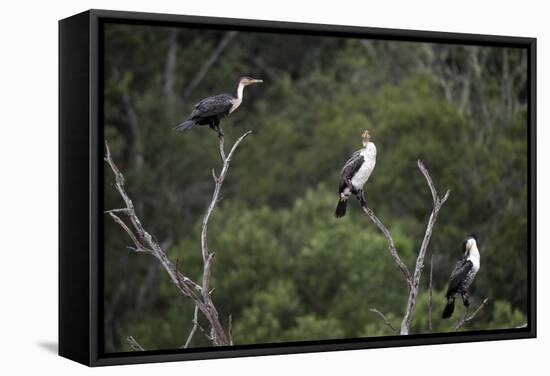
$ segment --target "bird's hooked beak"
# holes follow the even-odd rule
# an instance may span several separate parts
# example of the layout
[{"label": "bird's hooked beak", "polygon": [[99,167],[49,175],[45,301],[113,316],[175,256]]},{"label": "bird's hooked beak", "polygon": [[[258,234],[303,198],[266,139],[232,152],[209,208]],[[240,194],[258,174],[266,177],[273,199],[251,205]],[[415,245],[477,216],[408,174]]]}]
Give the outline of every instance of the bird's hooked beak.
[{"label": "bird's hooked beak", "polygon": [[255,79],[251,77],[247,76],[242,76],[244,77],[241,77],[239,82],[239,86],[247,86],[258,83],[262,83],[264,81],[260,79]]}]

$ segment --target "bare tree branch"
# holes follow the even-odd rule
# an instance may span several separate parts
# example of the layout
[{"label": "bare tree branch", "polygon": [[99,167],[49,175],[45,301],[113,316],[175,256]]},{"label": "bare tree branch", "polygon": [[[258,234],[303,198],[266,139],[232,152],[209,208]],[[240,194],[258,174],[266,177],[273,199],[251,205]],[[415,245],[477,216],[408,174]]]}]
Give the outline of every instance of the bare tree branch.
[{"label": "bare tree branch", "polygon": [[113,213],[122,212],[127,213],[128,209],[126,208],[119,208],[117,209],[113,209],[104,211],[104,214]]},{"label": "bare tree branch", "polygon": [[131,348],[135,351],[145,351],[145,349],[131,336],[129,336],[126,338]]},{"label": "bare tree branch", "polygon": [[209,255],[207,237],[207,229],[209,220],[215,207],[219,200],[219,195],[233,155],[236,149],[243,140],[253,132],[248,131],[239,138],[232,147],[228,156],[225,156],[224,145],[224,138],[222,135],[219,139],[219,144],[220,154],[223,164],[221,172],[219,176],[216,176],[214,169],[212,172],[215,182],[215,186],[211,201],[202,222],[201,241],[201,249],[204,263],[206,266]]},{"label": "bare tree branch", "polygon": [[401,326],[401,334],[406,336],[409,332],[410,324],[411,323],[419,288],[421,275],[424,264],[425,255],[430,241],[433,228],[436,222],[439,211],[448,198],[450,193],[448,189],[442,199],[440,198],[437,191],[434,186],[428,171],[420,160],[417,163],[420,170],[424,176],[431,191],[433,202],[433,209],[429,219],[428,223],[418,256],[416,262],[415,270],[409,295],[405,314]]},{"label": "bare tree branch", "polygon": [[178,286],[183,295],[189,297],[197,304],[197,297],[193,290],[200,290],[200,286],[189,278],[180,274],[169,259],[162,248],[144,228],[135,211],[133,203],[126,191],[124,185],[125,181],[124,177],[114,162],[112,158],[108,144],[105,141],[105,155],[104,159],[109,165],[115,177],[115,186],[119,194],[124,201],[126,206],[124,212],[129,218],[132,225],[133,229],[128,226],[115,214],[111,211],[106,211],[118,225],[127,232],[135,245],[135,250],[145,251],[151,254],[157,258],[168,273],[172,280],[172,282]]},{"label": "bare tree branch", "polygon": [[147,249],[139,242],[137,238],[127,225],[126,225],[122,219],[115,214],[111,212],[108,213],[115,222],[116,223],[123,229],[124,229],[134,243],[135,244],[135,248],[132,247],[133,250],[137,252],[145,252],[152,253],[152,251],[148,249]]},{"label": "bare tree branch", "polygon": [[408,335],[415,306],[422,269],[424,265],[424,259],[431,236],[439,211],[449,196],[450,191],[446,192],[442,199],[440,198],[429,174],[423,163],[419,160],[418,167],[426,180],[432,195],[433,207],[416,262],[414,275],[412,275],[406,265],[402,262],[396,249],[390,232],[376,216],[372,210],[366,204],[362,205],[363,210],[385,236],[388,244],[388,249],[398,267],[403,275],[408,287],[409,293],[404,317],[401,324],[400,335]]},{"label": "bare tree branch", "polygon": [[381,319],[384,323],[386,325],[396,334],[400,333],[399,332],[391,323],[382,312],[381,312],[375,308],[371,308],[370,311],[377,314]]},{"label": "bare tree branch", "polygon": [[485,298],[483,301],[477,308],[470,316],[467,316],[468,312],[468,308],[466,310],[463,317],[455,326],[455,331],[457,332],[466,324],[467,324],[474,319],[481,309],[488,304],[489,299]]},{"label": "bare tree branch", "polygon": [[[233,341],[229,340],[219,319],[219,315],[211,297],[212,291],[209,287],[211,269],[214,253],[209,251],[207,241],[207,228],[209,220],[216,205],[219,201],[219,195],[233,155],[239,145],[252,131],[248,131],[236,141],[226,157],[224,147],[224,137],[219,137],[220,153],[223,163],[222,169],[219,176],[215,178],[215,186],[213,196],[203,220],[201,235],[201,253],[203,257],[203,274],[201,286],[179,271],[179,260],[174,264],[169,258],[159,243],[146,231],[137,215],[132,201],[126,191],[124,185],[124,177],[114,162],[108,145],[105,141],[105,155],[104,159],[110,167],[115,177],[115,186],[119,194],[124,201],[126,208],[105,211],[130,237],[135,246],[134,250],[140,252],[146,252],[151,254],[160,262],[172,281],[183,295],[191,299],[195,307],[195,312],[200,311],[210,324],[210,335],[206,335],[215,346],[230,345]],[[199,324],[195,314],[194,325],[187,342],[191,340],[197,327],[205,333]],[[132,225],[131,229],[115,212],[121,212],[127,215]]]},{"label": "bare tree branch", "polygon": [[212,341],[213,341],[213,338],[207,332],[198,322],[198,320],[194,320],[193,322],[194,324],[201,332],[205,337],[207,340]]},{"label": "bare tree branch", "polygon": [[186,341],[186,342],[182,348],[186,349],[187,348],[188,348],[195,333],[197,329],[198,325],[198,306],[195,306],[193,319],[192,322],[193,322],[193,326]]},{"label": "bare tree branch", "polygon": [[406,281],[409,288],[410,288],[412,281],[412,277],[406,265],[402,261],[396,249],[390,232],[367,205],[363,206],[363,210],[375,224],[384,235],[386,238],[388,245],[388,249],[395,262],[402,273]]},{"label": "bare tree branch", "polygon": [[417,163],[418,167],[424,176],[430,189],[432,196],[434,206],[439,210],[444,203],[445,203],[448,198],[450,194],[450,190],[447,190],[443,198],[439,198],[437,190],[436,190],[428,171],[424,165],[422,161],[418,160]]},{"label": "bare tree branch", "polygon": [[233,345],[234,341],[233,343],[232,323],[232,316],[230,313],[228,320],[228,334],[230,342],[230,345]]},{"label": "bare tree branch", "polygon": [[212,198],[202,222],[201,241],[201,250],[203,261],[202,298],[210,313],[216,320],[216,325],[220,325],[213,333],[213,338],[220,337],[226,345],[230,342],[224,333],[218,318],[218,313],[211,299],[211,292],[209,288],[209,283],[211,272],[211,268],[213,260],[215,254],[210,252],[208,245],[208,236],[207,238],[209,220],[212,214],[214,209],[219,201],[219,195],[229,168],[232,157],[241,142],[253,132],[247,131],[236,141],[226,156],[224,148],[224,136],[219,136],[219,146],[220,154],[223,164],[220,174],[216,176],[214,170],[213,173],[215,180],[215,186]]}]

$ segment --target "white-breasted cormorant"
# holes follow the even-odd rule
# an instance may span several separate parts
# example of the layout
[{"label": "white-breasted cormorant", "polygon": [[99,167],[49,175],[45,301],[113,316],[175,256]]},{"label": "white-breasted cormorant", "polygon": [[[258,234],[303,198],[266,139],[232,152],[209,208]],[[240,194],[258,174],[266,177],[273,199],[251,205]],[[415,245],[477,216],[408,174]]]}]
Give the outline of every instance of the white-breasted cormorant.
[{"label": "white-breasted cormorant", "polygon": [[346,212],[347,202],[351,195],[355,195],[363,207],[366,203],[363,194],[363,187],[369,178],[376,164],[376,148],[374,143],[370,142],[370,134],[367,129],[362,135],[363,148],[354,152],[347,161],[341,171],[341,178],[339,186],[339,200],[335,212],[335,216],[339,218],[344,216]]},{"label": "white-breasted cormorant", "polygon": [[463,243],[463,250],[464,254],[462,259],[457,262],[450,276],[448,289],[446,295],[447,302],[444,310],[442,316],[445,319],[451,317],[454,311],[455,298],[460,295],[466,308],[469,306],[469,296],[468,289],[472,283],[480,267],[480,256],[476,240],[474,236],[467,236]]},{"label": "white-breasted cormorant", "polygon": [[221,118],[233,112],[242,104],[244,88],[249,85],[263,82],[263,80],[256,79],[246,76],[239,79],[235,95],[227,94],[221,94],[208,97],[203,99],[197,103],[188,119],[174,128],[177,130],[183,130],[191,128],[196,125],[207,125],[221,136],[223,136],[223,132],[219,126]]}]

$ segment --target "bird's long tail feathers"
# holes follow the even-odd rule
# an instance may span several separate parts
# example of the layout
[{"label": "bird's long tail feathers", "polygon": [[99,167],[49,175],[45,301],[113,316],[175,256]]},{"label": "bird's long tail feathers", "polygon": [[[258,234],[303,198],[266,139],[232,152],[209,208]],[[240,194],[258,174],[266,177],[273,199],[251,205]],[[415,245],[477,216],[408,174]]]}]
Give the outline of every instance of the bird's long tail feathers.
[{"label": "bird's long tail feathers", "polygon": [[347,200],[341,198],[338,203],[335,212],[335,217],[338,218],[345,216],[346,212],[347,204]]},{"label": "bird's long tail feathers", "polygon": [[442,316],[443,319],[446,319],[451,317],[454,311],[455,299],[451,297],[448,297],[447,303],[444,309]]},{"label": "bird's long tail feathers", "polygon": [[176,126],[174,129],[177,130],[181,131],[187,129],[192,128],[195,124],[196,123],[192,120],[188,120]]}]

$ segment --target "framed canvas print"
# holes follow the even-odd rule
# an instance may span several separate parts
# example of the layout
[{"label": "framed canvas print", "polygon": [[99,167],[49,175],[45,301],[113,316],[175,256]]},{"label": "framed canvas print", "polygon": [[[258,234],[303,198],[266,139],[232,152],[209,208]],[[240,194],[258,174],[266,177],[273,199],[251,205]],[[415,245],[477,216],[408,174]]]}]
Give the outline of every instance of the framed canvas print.
[{"label": "framed canvas print", "polygon": [[87,365],[103,365],[525,338],[536,337],[535,156],[536,40],[531,38],[431,32],[92,10],[59,21],[60,201],[59,354]]}]

